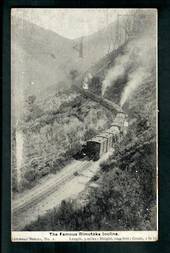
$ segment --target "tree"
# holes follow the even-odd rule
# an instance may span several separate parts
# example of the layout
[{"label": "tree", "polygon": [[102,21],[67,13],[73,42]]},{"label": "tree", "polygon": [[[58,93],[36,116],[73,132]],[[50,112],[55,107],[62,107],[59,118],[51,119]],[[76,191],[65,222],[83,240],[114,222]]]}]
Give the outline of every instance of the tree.
[{"label": "tree", "polygon": [[99,76],[96,76],[92,77],[91,81],[89,87],[90,85],[90,87],[93,91],[95,93],[99,95],[101,95],[102,91],[102,82],[100,77]]},{"label": "tree", "polygon": [[84,135],[84,140],[86,141],[90,139],[96,135],[97,133],[95,129],[91,128],[87,130]]},{"label": "tree", "polygon": [[26,101],[29,105],[31,105],[35,102],[36,98],[36,96],[35,95],[31,95],[30,97],[29,95]]},{"label": "tree", "polygon": [[43,112],[41,108],[35,103],[36,99],[36,96],[35,95],[31,95],[30,97],[29,95],[25,102],[25,108],[24,121],[29,122],[27,121],[34,120],[39,117],[42,116]]},{"label": "tree", "polygon": [[80,73],[78,71],[74,69],[75,70],[71,70],[70,73],[71,80],[74,81],[78,75]]}]

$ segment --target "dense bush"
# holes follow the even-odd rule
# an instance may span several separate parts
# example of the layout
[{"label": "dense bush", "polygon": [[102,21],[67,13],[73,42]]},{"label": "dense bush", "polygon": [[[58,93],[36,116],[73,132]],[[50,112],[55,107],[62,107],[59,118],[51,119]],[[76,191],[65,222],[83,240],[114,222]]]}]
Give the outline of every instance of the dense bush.
[{"label": "dense bush", "polygon": [[138,141],[134,143],[129,147],[118,146],[113,158],[111,157],[108,161],[101,164],[101,174],[93,177],[92,181],[96,181],[100,180],[100,187],[92,190],[89,196],[89,200],[87,205],[80,208],[76,208],[76,202],[74,201],[63,202],[58,210],[55,209],[29,226],[24,229],[29,230],[45,230],[46,228],[49,230],[152,230],[156,229],[155,219],[152,218],[156,214],[153,212],[156,200],[155,194],[156,190],[155,182],[156,182],[155,160],[153,151],[154,149],[154,142],[149,142],[141,144],[139,138]]},{"label": "dense bush", "polygon": [[119,103],[122,93],[123,88],[125,87],[128,81],[128,71],[127,71],[123,74],[125,75],[120,77],[115,81],[113,82],[111,86],[107,88],[105,95],[106,98],[113,101],[115,103],[119,104]]},{"label": "dense bush", "polygon": [[94,129],[91,128],[87,130],[84,135],[84,140],[86,141],[90,139],[96,135],[97,133],[98,132]]},{"label": "dense bush", "polygon": [[[44,216],[39,218],[39,220],[26,227],[25,230],[117,230],[156,230],[156,155],[155,151],[156,143],[154,124],[155,124],[154,118],[155,108],[150,112],[146,105],[142,101],[141,97],[135,97],[140,94],[134,92],[135,101],[129,101],[126,105],[129,111],[130,119],[135,117],[135,121],[130,125],[128,133],[123,139],[120,144],[115,144],[115,152],[113,156],[101,164],[100,172],[90,180],[97,182],[99,187],[90,191],[89,197],[86,206],[76,207],[76,201],[68,201],[63,203],[59,209],[54,209]],[[142,93],[143,90],[146,98],[147,96],[147,85],[139,88]],[[94,131],[88,130],[87,135]],[[149,104],[149,96],[147,102]],[[154,104],[154,100],[151,102]],[[139,106],[137,106],[139,101]]]},{"label": "dense bush", "polygon": [[100,77],[98,76],[94,76],[92,79],[90,84],[89,87],[95,94],[100,95],[101,95],[102,91],[102,81]]},{"label": "dense bush", "polygon": [[[53,97],[41,104],[37,104],[35,97],[30,96],[26,102],[25,105],[27,109],[24,117],[22,121],[19,125],[21,129],[17,129],[23,137],[23,158],[24,164],[22,170],[22,177],[20,190],[32,186],[43,176],[49,173],[55,173],[64,167],[67,162],[79,151],[81,150],[81,145],[88,139],[93,137],[97,132],[102,130],[107,126],[109,119],[108,115],[110,116],[108,112],[101,107],[97,107],[95,103],[83,98],[78,94],[66,92],[68,93],[61,93],[59,97]],[[15,132],[13,135],[13,150],[12,163],[13,173],[12,180],[13,190],[17,192],[17,183],[15,170],[16,166],[15,157]],[[36,112],[37,105],[44,112],[41,116]],[[30,118],[27,118],[29,114]]]}]

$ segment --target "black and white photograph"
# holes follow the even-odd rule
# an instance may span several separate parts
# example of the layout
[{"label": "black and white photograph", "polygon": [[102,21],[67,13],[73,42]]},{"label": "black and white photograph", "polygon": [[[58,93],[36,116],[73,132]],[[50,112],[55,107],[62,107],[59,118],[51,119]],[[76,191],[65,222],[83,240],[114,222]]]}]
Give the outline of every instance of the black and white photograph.
[{"label": "black and white photograph", "polygon": [[146,9],[76,8],[11,8],[11,15],[11,237],[12,241],[158,241],[158,118],[157,35],[157,9]]}]

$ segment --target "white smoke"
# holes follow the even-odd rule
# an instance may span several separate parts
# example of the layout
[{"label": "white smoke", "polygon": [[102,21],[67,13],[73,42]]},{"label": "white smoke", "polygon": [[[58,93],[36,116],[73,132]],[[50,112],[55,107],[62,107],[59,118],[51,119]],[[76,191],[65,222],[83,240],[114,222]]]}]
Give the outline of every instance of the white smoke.
[{"label": "white smoke", "polygon": [[144,82],[147,78],[147,73],[146,73],[144,68],[139,68],[137,71],[129,74],[129,80],[126,86],[123,91],[120,102],[120,105],[123,106],[125,102],[136,89],[136,88]]},{"label": "white smoke", "polygon": [[156,55],[155,46],[155,45],[150,37],[146,37],[140,40],[134,42],[129,45],[134,46],[135,50],[135,55],[134,53],[135,58],[133,57],[132,56],[133,63],[136,68],[135,71],[132,72],[128,74],[128,81],[122,93],[121,99],[120,101],[120,105],[123,106],[124,104],[131,95],[136,89],[137,87],[141,85],[148,80],[149,80],[153,77],[152,74],[152,70],[156,60],[155,55]]},{"label": "white smoke", "polygon": [[114,86],[116,81],[120,78],[124,78],[126,74],[127,76],[128,82],[122,93],[120,103],[122,107],[131,94],[137,87],[143,83],[145,79],[149,78],[151,73],[151,69],[153,68],[155,61],[155,44],[152,37],[145,34],[145,37],[141,37],[137,39],[135,39],[129,42],[125,52],[123,55],[118,56],[113,67],[109,70],[103,82],[102,91],[102,96],[105,93],[107,88],[113,85]]},{"label": "white smoke", "polygon": [[102,84],[102,96],[104,95],[108,87],[115,84],[114,83],[115,81],[122,76],[123,76],[126,71],[128,66],[129,66],[130,58],[130,54],[126,54],[118,57],[115,62],[114,67],[113,67],[110,69],[108,71]]},{"label": "white smoke", "polygon": [[87,90],[89,88],[89,84],[91,81],[93,77],[91,73],[89,72],[87,73],[86,74],[83,79],[82,83],[83,85],[82,84],[83,89]]}]

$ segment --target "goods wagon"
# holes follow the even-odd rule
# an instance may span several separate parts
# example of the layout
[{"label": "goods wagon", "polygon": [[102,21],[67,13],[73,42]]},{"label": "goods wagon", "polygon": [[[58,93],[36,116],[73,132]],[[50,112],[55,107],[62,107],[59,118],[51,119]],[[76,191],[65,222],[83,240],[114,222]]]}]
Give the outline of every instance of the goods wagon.
[{"label": "goods wagon", "polygon": [[103,154],[107,152],[112,148],[113,148],[115,143],[119,142],[123,136],[127,133],[127,128],[128,124],[127,119],[127,115],[121,112],[117,114],[116,117],[111,125],[111,127],[105,131],[104,131],[95,137],[87,141],[86,146],[86,153],[89,158],[95,160],[95,161],[99,159]]},{"label": "goods wagon", "polygon": [[106,138],[98,136],[95,137],[91,139],[92,140],[87,141],[86,148],[87,146],[86,153],[87,151],[87,156],[91,159],[95,161],[99,159],[102,155],[103,154],[107,152],[108,151],[107,140]]}]

